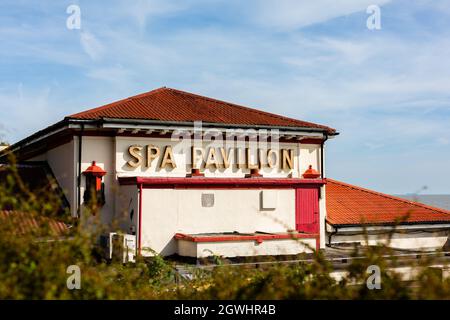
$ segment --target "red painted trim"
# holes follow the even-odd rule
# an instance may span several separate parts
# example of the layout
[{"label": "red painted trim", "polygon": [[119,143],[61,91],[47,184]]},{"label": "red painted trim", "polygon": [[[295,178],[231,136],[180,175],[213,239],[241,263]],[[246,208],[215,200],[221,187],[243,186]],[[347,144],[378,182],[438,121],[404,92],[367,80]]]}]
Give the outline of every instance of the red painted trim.
[{"label": "red painted trim", "polygon": [[316,144],[320,145],[324,142],[323,139],[306,138],[301,140],[300,139],[300,144]]},{"label": "red painted trim", "polygon": [[310,179],[288,178],[205,178],[201,177],[189,178],[169,178],[165,177],[161,178],[151,177],[119,177],[119,183],[122,185],[127,185],[142,184],[144,188],[155,188],[159,189],[164,188],[216,188],[218,189],[223,188],[227,189],[236,188],[242,188],[246,189],[255,188],[271,188],[275,189],[284,188],[293,188],[304,187],[308,185],[315,186],[326,184],[326,180],[322,179]]},{"label": "red painted trim", "polygon": [[142,184],[139,184],[139,213],[138,238],[138,251],[140,256],[141,254],[141,245],[142,227],[142,204],[143,192],[143,188]]},{"label": "red painted trim", "polygon": [[312,238],[316,238],[319,236],[316,234],[300,234],[296,233],[274,234],[248,235],[227,235],[211,237],[209,236],[202,236],[188,235],[180,233],[176,233],[174,238],[178,240],[184,240],[194,242],[215,242],[238,241],[256,241],[261,244],[265,240],[293,239]]},{"label": "red painted trim", "polygon": [[318,252],[320,249],[320,235],[317,235],[316,238],[316,251]]}]

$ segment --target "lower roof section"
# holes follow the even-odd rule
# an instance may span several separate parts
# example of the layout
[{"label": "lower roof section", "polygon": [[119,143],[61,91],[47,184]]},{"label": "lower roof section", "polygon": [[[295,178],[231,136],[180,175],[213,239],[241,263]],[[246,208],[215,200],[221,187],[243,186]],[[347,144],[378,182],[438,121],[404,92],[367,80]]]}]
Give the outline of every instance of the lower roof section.
[{"label": "lower roof section", "polygon": [[257,232],[249,234],[235,233],[213,233],[185,234],[177,233],[175,237],[178,247],[178,255],[186,257],[204,258],[213,256],[228,257],[244,257],[267,256],[290,256],[302,254],[307,254],[319,249],[320,243],[318,234],[306,234],[293,232],[279,233],[268,233]]},{"label": "lower roof section", "polygon": [[429,224],[450,223],[450,211],[407,200],[367,189],[330,179],[327,179],[326,196],[327,222],[334,226],[346,226],[391,225],[420,224]]},{"label": "lower roof section", "polygon": [[188,241],[195,242],[215,242],[238,241],[253,241],[262,242],[265,240],[295,239],[310,238],[316,238],[320,235],[316,234],[310,234],[294,232],[290,233],[263,233],[257,232],[252,234],[232,233],[213,233],[191,234],[176,233],[175,239]]},{"label": "lower roof section", "polygon": [[60,221],[54,219],[29,212],[6,210],[0,210],[0,223],[4,225],[11,224],[11,226],[14,231],[14,235],[37,234],[48,231],[48,235],[56,237],[63,237],[68,235],[70,230],[70,226]]}]

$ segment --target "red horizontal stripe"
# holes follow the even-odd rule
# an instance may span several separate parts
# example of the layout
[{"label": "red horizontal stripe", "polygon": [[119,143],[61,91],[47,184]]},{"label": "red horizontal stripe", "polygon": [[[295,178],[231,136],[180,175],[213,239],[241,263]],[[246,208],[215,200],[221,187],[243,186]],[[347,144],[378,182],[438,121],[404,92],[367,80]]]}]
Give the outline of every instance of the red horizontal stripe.
[{"label": "red horizontal stripe", "polygon": [[294,188],[309,185],[321,185],[326,183],[326,181],[322,179],[310,179],[288,178],[212,178],[198,177],[188,178],[164,177],[160,178],[152,177],[119,177],[119,183],[122,185],[143,185],[144,188],[228,188],[258,188],[262,187],[269,188]]}]

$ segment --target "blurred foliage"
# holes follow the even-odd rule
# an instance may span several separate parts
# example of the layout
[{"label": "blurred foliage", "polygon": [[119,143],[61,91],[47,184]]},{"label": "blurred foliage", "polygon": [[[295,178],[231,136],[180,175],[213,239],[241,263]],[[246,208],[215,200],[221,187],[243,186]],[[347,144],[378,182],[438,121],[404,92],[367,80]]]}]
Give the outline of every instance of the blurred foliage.
[{"label": "blurred foliage", "polygon": [[[0,210],[6,208],[27,214],[39,221],[39,226],[23,232],[18,226],[24,222],[12,215],[0,221],[0,299],[450,299],[450,278],[443,279],[439,270],[427,268],[433,261],[425,261],[413,281],[403,281],[401,275],[387,270],[397,265],[397,261],[384,258],[392,253],[387,246],[368,247],[362,251],[356,247],[350,255],[361,258],[351,259],[344,276],[338,279],[333,276],[333,265],[321,252],[315,253],[311,263],[302,262],[286,264],[279,263],[260,265],[256,268],[248,265],[228,266],[218,257],[214,257],[217,267],[200,268],[190,265],[183,266],[192,274],[192,279],[187,279],[176,272],[175,263],[157,255],[150,259],[137,258],[137,262],[133,264],[112,263],[101,258],[97,243],[98,235],[103,232],[99,216],[88,212],[97,212],[99,208],[85,208],[84,215],[89,217],[88,221],[72,221],[69,212],[60,214],[61,200],[48,190],[31,193],[20,178],[12,158],[9,166],[0,166],[0,170],[8,170],[7,178],[0,182]],[[365,284],[368,277],[367,268],[370,264],[381,267],[381,290],[369,290]],[[81,290],[68,290],[66,283],[69,275],[66,270],[69,265],[79,265],[81,272]],[[55,237],[49,223],[50,218],[73,225],[63,237]],[[85,228],[86,223],[98,224],[98,228]]]}]

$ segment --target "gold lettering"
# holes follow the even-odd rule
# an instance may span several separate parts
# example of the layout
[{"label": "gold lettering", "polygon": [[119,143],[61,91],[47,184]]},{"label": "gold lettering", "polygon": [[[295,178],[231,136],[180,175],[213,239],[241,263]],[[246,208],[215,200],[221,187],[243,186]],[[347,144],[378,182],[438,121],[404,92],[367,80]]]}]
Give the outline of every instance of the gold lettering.
[{"label": "gold lettering", "polygon": [[274,168],[277,166],[278,160],[278,155],[276,151],[272,149],[269,149],[267,152],[267,164],[269,167],[270,168]]},{"label": "gold lettering", "polygon": [[216,156],[215,149],[214,147],[210,147],[207,158],[205,168],[209,168],[209,167],[213,166],[216,168],[220,167],[219,166]]},{"label": "gold lettering", "polygon": [[262,169],[264,166],[264,160],[263,156],[264,150],[260,149],[258,149],[259,165],[259,169]]},{"label": "gold lettering", "polygon": [[221,153],[223,161],[224,169],[229,168],[230,164],[230,156],[231,152],[229,150],[227,155],[226,149],[222,147],[223,148],[220,148]]},{"label": "gold lettering", "polygon": [[257,163],[255,164],[251,163],[251,150],[252,149],[248,148],[247,147],[246,152],[247,158],[246,156],[247,164],[247,168],[250,169],[258,169],[258,167],[259,167]]},{"label": "gold lettering", "polygon": [[[191,156],[192,168],[195,169],[200,169],[201,165],[202,167],[203,153],[203,149],[201,148],[192,147],[191,150]],[[200,160],[200,164],[198,167],[197,164],[198,160]]]},{"label": "gold lettering", "polygon": [[153,160],[157,158],[160,154],[160,148],[152,145],[148,145],[147,148],[147,159],[146,163],[147,167],[151,167],[151,164]]},{"label": "gold lettering", "polygon": [[174,158],[171,146],[166,146],[163,158],[163,160],[160,167],[162,169],[169,165],[173,168],[176,168],[176,164]]},{"label": "gold lettering", "polygon": [[236,154],[236,159],[237,167],[241,169],[244,168],[246,168],[245,159],[243,162],[242,159],[242,151],[244,151],[240,148],[236,148],[235,150]]},{"label": "gold lettering", "polygon": [[129,147],[128,150],[129,155],[134,159],[127,161],[127,163],[130,167],[135,168],[139,167],[142,164],[143,158],[140,152],[142,150],[142,146],[138,145],[133,145]]},{"label": "gold lettering", "polygon": [[284,170],[293,169],[293,164],[294,154],[292,149],[282,149],[282,169]]}]

